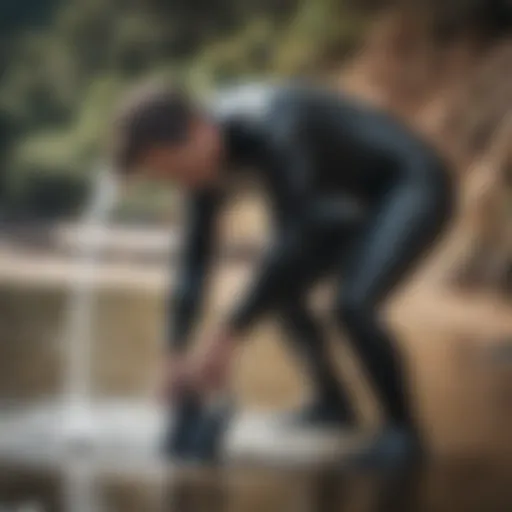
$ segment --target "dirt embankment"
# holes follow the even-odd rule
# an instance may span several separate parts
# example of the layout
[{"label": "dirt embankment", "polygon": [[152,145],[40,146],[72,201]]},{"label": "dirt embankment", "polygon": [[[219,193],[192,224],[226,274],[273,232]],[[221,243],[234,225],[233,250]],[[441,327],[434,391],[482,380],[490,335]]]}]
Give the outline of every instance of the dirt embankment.
[{"label": "dirt embankment", "polygon": [[436,41],[423,19],[408,14],[391,12],[376,23],[362,50],[342,73],[341,86],[392,111],[426,135],[445,154],[461,184],[460,222],[455,232],[459,240],[459,249],[464,255],[454,275],[460,283],[488,284],[508,292],[512,290],[512,34],[493,38],[479,36],[472,30],[462,30],[448,40]]}]

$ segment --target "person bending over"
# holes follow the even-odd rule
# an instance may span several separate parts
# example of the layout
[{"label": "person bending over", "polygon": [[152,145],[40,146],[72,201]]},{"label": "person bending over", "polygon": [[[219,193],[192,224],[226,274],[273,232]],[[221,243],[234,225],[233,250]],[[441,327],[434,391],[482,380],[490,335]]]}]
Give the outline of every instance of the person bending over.
[{"label": "person bending over", "polygon": [[[198,104],[181,88],[162,83],[140,86],[122,102],[115,120],[113,165],[126,177],[140,173],[150,178],[175,181],[186,192],[187,212],[182,261],[169,297],[168,332],[169,363],[165,365],[165,380],[173,391],[189,389],[207,393],[226,384],[240,340],[254,324],[269,315],[276,315],[302,355],[316,390],[312,399],[293,418],[307,424],[335,423],[352,427],[356,419],[347,392],[336,378],[321,330],[307,304],[307,292],[314,281],[326,272],[339,281],[332,314],[337,324],[347,335],[368,374],[386,412],[387,425],[369,450],[370,457],[391,451],[397,431],[418,449],[422,443],[407,392],[403,360],[397,342],[381,317],[381,305],[398,284],[404,280],[446,226],[453,210],[454,192],[450,174],[435,151],[392,116],[340,93],[305,84],[249,84],[220,91],[208,106]],[[205,340],[206,349],[200,359],[188,356],[187,347],[199,315],[216,238],[216,222],[230,184],[245,174],[261,183],[268,197],[274,227],[269,245],[249,285],[228,316],[219,320],[217,329]],[[358,209],[354,210],[346,198],[357,201]]]}]

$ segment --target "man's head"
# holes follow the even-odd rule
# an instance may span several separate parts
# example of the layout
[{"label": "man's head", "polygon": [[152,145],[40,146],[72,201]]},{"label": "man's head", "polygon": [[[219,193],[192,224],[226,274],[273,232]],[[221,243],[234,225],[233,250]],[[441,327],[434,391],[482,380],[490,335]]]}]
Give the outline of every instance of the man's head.
[{"label": "man's head", "polygon": [[128,176],[139,172],[151,178],[174,181],[186,187],[199,188],[214,182],[218,175],[222,157],[222,137],[219,129],[208,117],[199,111],[185,92],[181,89],[162,83],[150,83],[136,89],[123,100],[114,122],[114,166],[122,174]]}]

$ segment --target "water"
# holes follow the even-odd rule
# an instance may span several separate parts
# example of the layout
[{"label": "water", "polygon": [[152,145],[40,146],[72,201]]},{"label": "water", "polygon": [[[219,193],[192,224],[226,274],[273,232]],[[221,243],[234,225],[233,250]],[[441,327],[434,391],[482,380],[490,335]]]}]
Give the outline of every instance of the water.
[{"label": "water", "polygon": [[509,512],[512,508],[512,493],[510,489],[510,469],[461,465],[432,468],[404,473],[342,473],[331,471],[267,471],[243,468],[231,471],[203,473],[193,472],[171,479],[142,475],[136,478],[128,478],[115,473],[103,472],[92,478],[84,467],[44,472],[11,467],[0,468],[0,510],[12,511],[67,512],[250,512],[254,511],[277,512],[415,512]]},{"label": "water", "polygon": [[77,512],[103,512],[103,507],[95,489],[96,473],[93,467],[85,461],[76,461],[66,466],[62,472],[63,487],[62,498],[63,503],[66,510]]},{"label": "water", "polygon": [[[105,436],[105,428],[101,428],[101,422],[98,416],[99,409],[91,401],[91,376],[92,344],[94,337],[93,322],[95,292],[93,279],[97,261],[108,235],[108,217],[116,203],[118,192],[117,182],[108,169],[98,168],[91,199],[81,222],[77,272],[74,278],[62,338],[65,348],[65,356],[64,367],[66,371],[62,411],[63,415],[62,430],[59,437],[64,449],[60,454],[59,486],[61,493],[50,508],[55,509],[58,502],[62,510],[77,512],[100,512],[106,510],[101,501],[97,486],[99,472],[97,459],[90,457],[92,449],[101,450],[101,438]],[[37,512],[45,512],[48,508],[44,502],[27,495],[27,501],[23,501],[13,509]]]},{"label": "water", "polygon": [[93,326],[94,293],[93,280],[97,258],[108,234],[107,221],[117,199],[117,184],[114,176],[106,169],[99,167],[90,203],[87,207],[81,225],[81,236],[77,256],[79,263],[71,292],[65,325],[63,331],[63,341],[65,348],[66,360],[64,366],[66,373],[64,392],[64,400],[63,437],[70,447],[89,445],[94,441],[95,426],[90,397],[90,371],[92,340],[94,339]]}]

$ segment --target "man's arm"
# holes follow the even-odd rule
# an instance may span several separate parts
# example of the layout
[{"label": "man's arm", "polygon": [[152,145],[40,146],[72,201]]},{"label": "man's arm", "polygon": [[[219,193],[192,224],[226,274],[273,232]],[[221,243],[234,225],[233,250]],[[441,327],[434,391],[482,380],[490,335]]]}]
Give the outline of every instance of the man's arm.
[{"label": "man's arm", "polygon": [[187,206],[185,232],[180,265],[178,267],[176,275],[176,283],[168,295],[167,314],[167,340],[172,351],[181,351],[186,349],[195,322],[197,318],[204,294],[205,283],[215,243],[215,224],[219,198],[217,193],[209,191],[197,194],[188,200]]},{"label": "man's arm", "polygon": [[259,266],[248,288],[228,319],[228,328],[235,333],[243,333],[266,313],[275,308],[285,299],[300,289],[301,276],[299,271],[304,270],[304,264],[306,256],[303,243],[304,236],[299,225],[291,232],[282,234],[269,249]]},{"label": "man's arm", "polygon": [[264,258],[247,290],[228,320],[228,329],[236,333],[240,333],[248,328],[258,319],[295,290],[300,281],[300,274],[310,255],[306,249],[310,248],[313,241],[315,227],[312,216],[313,193],[311,185],[313,168],[308,149],[308,145],[304,143],[302,132],[302,124],[292,111],[291,115],[276,117],[272,124],[273,136],[272,142],[275,152],[273,160],[275,168],[269,170],[269,184],[272,190],[277,226],[275,239]]}]

